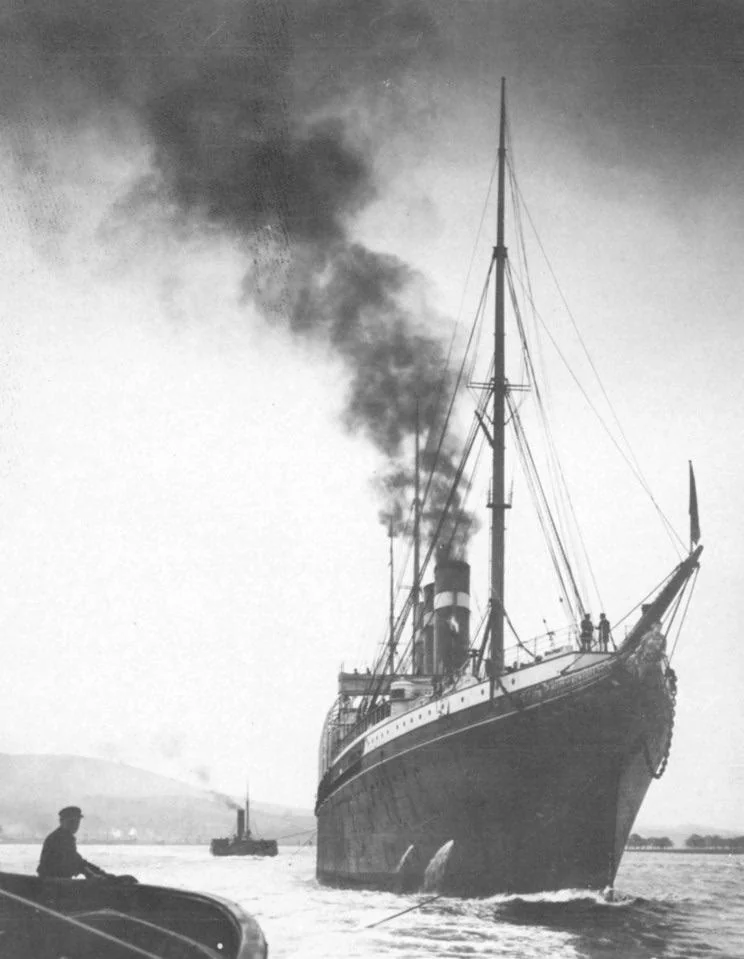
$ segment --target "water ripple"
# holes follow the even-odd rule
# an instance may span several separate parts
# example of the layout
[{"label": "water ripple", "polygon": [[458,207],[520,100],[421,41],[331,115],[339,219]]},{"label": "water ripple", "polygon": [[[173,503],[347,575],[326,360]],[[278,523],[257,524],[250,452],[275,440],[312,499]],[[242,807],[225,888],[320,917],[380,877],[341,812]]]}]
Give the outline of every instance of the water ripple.
[{"label": "water ripple", "polygon": [[[628,855],[621,866],[614,901],[608,902],[601,895],[577,889],[539,896],[498,896],[487,899],[466,900],[426,895],[399,896],[363,890],[343,891],[320,886],[315,879],[313,850],[282,851],[275,859],[213,859],[205,848],[194,847],[111,847],[86,848],[84,855],[113,872],[135,873],[142,881],[203,890],[237,901],[259,920],[269,941],[272,959],[438,959],[446,957],[488,957],[492,959],[741,959],[741,931],[744,927],[744,868],[725,857],[649,854]],[[0,846],[0,867],[11,871],[34,872],[39,847]]]}]

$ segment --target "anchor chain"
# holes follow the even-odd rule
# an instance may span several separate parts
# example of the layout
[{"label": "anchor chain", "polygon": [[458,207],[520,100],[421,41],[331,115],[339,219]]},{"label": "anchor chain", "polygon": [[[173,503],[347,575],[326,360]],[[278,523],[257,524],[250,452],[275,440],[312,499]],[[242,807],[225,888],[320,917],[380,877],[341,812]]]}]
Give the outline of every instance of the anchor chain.
[{"label": "anchor chain", "polygon": [[671,718],[669,734],[663,757],[657,771],[654,771],[646,739],[643,740],[643,749],[645,758],[649,771],[654,779],[660,779],[663,775],[667,766],[670,754],[675,719],[677,688],[678,688],[676,672],[669,665],[665,673],[671,699]]}]

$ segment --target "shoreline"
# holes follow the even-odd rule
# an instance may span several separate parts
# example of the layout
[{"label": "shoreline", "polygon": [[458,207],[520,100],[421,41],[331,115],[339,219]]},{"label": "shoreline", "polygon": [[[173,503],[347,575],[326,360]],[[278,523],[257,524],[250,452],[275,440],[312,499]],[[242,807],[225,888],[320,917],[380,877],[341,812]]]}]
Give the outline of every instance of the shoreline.
[{"label": "shoreline", "polygon": [[636,847],[625,848],[625,852],[632,853],[688,854],[693,855],[740,855],[744,853],[744,849],[714,848],[680,848],[660,849]]}]

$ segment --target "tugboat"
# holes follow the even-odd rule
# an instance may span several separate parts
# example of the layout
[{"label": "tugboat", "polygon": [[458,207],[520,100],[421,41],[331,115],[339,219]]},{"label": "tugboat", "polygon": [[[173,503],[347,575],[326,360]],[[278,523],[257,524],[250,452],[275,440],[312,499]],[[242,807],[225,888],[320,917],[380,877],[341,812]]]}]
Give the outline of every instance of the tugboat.
[{"label": "tugboat", "polygon": [[245,809],[238,808],[237,813],[236,834],[229,838],[215,838],[211,840],[210,849],[213,856],[276,856],[279,850],[276,839],[257,839],[252,837],[250,827],[250,801],[247,793],[246,798]]}]

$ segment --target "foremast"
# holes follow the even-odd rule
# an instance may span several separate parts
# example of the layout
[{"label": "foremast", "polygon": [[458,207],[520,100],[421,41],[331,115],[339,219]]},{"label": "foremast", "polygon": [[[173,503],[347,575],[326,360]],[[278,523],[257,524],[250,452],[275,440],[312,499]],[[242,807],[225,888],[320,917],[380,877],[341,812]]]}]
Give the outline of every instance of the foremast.
[{"label": "foremast", "polygon": [[491,532],[490,641],[491,677],[503,672],[504,658],[504,579],[505,533],[505,444],[504,440],[506,412],[505,344],[504,302],[506,251],[504,240],[506,147],[505,142],[505,79],[502,77],[499,132],[498,165],[497,239],[494,255],[496,269],[494,342],[493,409],[492,427]]}]

